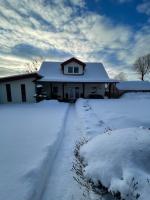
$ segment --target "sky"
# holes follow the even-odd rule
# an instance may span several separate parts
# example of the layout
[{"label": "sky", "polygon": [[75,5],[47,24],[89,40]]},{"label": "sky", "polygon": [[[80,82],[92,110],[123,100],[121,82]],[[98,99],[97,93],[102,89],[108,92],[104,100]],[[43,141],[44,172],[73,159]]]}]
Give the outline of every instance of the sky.
[{"label": "sky", "polygon": [[[71,57],[76,57],[82,61],[97,62],[102,62],[111,77],[115,77],[119,72],[124,72],[129,80],[139,78],[132,69],[133,64],[138,57],[150,53],[150,0],[0,0],[0,76],[16,73],[20,73],[26,70],[26,64],[37,58],[41,57],[45,60],[49,60],[64,61]],[[146,79],[150,79],[148,75]]]}]

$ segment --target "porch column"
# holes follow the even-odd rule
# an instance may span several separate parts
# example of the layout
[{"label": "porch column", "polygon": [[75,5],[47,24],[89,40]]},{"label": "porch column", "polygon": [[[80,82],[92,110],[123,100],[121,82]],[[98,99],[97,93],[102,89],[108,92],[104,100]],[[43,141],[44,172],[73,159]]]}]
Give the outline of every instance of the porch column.
[{"label": "porch column", "polygon": [[109,98],[111,98],[111,83],[109,83]]},{"label": "porch column", "polygon": [[63,101],[64,99],[64,83],[62,83],[63,96]]},{"label": "porch column", "polygon": [[50,83],[50,87],[51,97],[51,100],[53,96],[52,91],[52,83]]},{"label": "porch column", "polygon": [[85,98],[85,83],[81,84],[83,85],[83,98]]}]

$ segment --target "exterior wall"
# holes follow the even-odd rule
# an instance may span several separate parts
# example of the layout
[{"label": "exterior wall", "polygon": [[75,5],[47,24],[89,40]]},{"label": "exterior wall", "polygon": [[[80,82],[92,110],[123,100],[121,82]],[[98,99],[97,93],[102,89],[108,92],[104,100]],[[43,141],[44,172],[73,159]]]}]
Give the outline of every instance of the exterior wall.
[{"label": "exterior wall", "polygon": [[70,73],[68,73],[68,68],[69,66],[74,67],[75,66],[79,67],[79,73],[77,74],[72,73],[74,74],[72,75],[82,75],[84,73],[83,68],[83,66],[78,64],[79,63],[73,62],[70,63],[65,65],[64,68],[64,74],[69,74],[70,76]]},{"label": "exterior wall", "polygon": [[[33,78],[26,78],[28,79],[24,79],[12,81],[0,83],[0,103],[26,103],[24,102],[22,102],[21,85],[21,84],[25,84],[26,94],[26,102],[28,103],[36,102],[35,97],[34,99],[35,92],[36,94],[35,89],[35,83],[33,82],[31,82],[35,79]],[[10,102],[7,101],[7,95],[6,88],[6,84],[10,84],[11,86],[11,91],[12,101]]]},{"label": "exterior wall", "polygon": [[[85,91],[84,92],[85,96],[83,97],[88,98],[90,97],[88,96],[92,94],[93,95],[99,95],[104,96],[105,94],[105,84],[102,84],[98,83],[100,84],[96,83],[89,83],[85,84]],[[96,86],[96,90],[94,89]]]}]

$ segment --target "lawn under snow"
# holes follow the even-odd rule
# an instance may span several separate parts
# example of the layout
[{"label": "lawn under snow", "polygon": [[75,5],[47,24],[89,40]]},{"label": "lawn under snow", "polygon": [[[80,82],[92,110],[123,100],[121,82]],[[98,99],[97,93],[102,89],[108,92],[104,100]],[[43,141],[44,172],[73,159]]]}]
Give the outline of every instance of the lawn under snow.
[{"label": "lawn under snow", "polygon": [[101,179],[103,184],[113,191],[119,190],[125,196],[128,190],[128,182],[130,184],[134,176],[134,180],[138,182],[138,190],[135,191],[141,194],[140,200],[145,200],[149,199],[150,189],[149,181],[150,177],[150,158],[149,154],[150,150],[150,121],[150,94],[137,94],[127,94],[119,99],[110,99],[90,100],[80,99],[74,104],[61,103],[56,101],[46,101],[35,104],[9,105],[0,105],[0,120],[1,124],[0,139],[0,200],[63,200],[84,199],[77,183],[73,180],[72,163],[74,156],[73,154],[76,141],[78,141],[83,137],[88,138],[89,142],[82,147],[81,152],[82,156],[88,164],[86,168],[85,175],[95,179]]},{"label": "lawn under snow", "polygon": [[[150,94],[142,94],[135,93],[124,95],[121,99],[95,100],[81,100],[77,102],[77,109],[80,116],[81,130],[90,141],[81,148],[81,155],[87,163],[85,170],[85,176],[92,178],[95,182],[99,179],[105,187],[106,186],[110,191],[115,192],[119,191],[124,199],[134,199],[133,196],[140,194],[139,200],[148,200],[150,193],[150,119]],[[134,183],[139,182],[136,185],[137,189],[134,189]],[[130,194],[130,198],[126,196]]]},{"label": "lawn under snow", "polygon": [[45,185],[48,174],[50,170],[51,163],[52,163],[59,146],[59,143],[62,138],[64,122],[65,116],[67,112],[68,104],[63,103],[59,103],[55,101],[47,101],[36,104],[8,105],[1,105],[0,108],[0,176],[0,200],[21,200],[38,199]]}]

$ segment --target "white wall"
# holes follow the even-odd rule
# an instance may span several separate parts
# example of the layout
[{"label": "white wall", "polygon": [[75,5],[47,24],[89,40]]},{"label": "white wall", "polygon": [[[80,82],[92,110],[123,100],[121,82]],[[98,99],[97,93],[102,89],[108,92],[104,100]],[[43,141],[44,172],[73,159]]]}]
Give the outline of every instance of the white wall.
[{"label": "white wall", "polygon": [[[73,62],[70,63],[65,65],[64,68],[64,74],[68,74],[68,68],[69,66],[74,67],[75,66],[79,67],[79,73],[77,74],[81,75],[79,74],[83,74],[83,66],[78,64],[79,63]],[[76,73],[75,75],[77,75]],[[69,72],[69,74],[70,74],[70,73]],[[74,74],[74,73],[73,72],[73,74]]]},{"label": "white wall", "polygon": [[[33,82],[31,82],[35,79],[33,78],[28,78],[24,79],[12,81],[0,83],[0,103],[26,103],[24,102],[22,102],[21,85],[21,84],[25,84],[26,92],[26,102],[28,103],[36,102],[35,97],[34,99],[35,92],[36,94],[35,87],[35,83]],[[11,90],[12,102],[8,102],[7,100],[6,85],[6,84],[10,84],[11,86]]]}]

